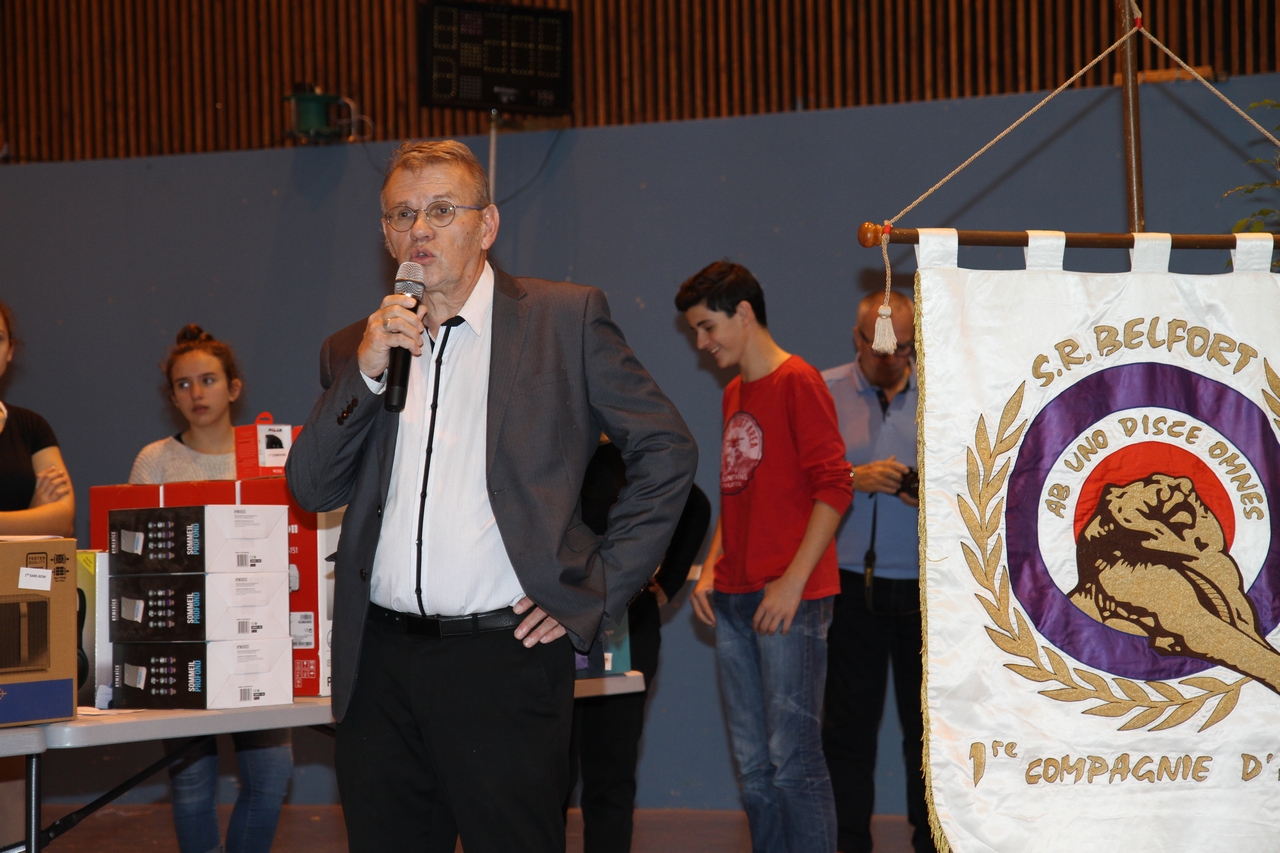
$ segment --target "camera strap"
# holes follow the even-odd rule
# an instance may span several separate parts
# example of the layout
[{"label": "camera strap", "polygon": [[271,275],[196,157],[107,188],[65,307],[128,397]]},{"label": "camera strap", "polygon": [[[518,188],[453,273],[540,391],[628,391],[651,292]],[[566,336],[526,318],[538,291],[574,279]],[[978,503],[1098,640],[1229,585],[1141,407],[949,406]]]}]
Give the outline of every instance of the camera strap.
[{"label": "camera strap", "polygon": [[873,511],[869,546],[864,556],[864,599],[867,610],[875,613],[874,602],[874,593],[873,588],[876,559],[875,545],[877,525],[877,515],[878,503],[876,494],[872,494]]},{"label": "camera strap", "polygon": [[[872,492],[871,497],[873,508],[869,546],[864,556],[864,597],[866,608],[871,612],[875,612],[873,587],[876,558],[875,546],[877,526],[878,495]],[[882,422],[887,419],[890,401],[884,389],[877,386],[875,390],[882,415]]]}]

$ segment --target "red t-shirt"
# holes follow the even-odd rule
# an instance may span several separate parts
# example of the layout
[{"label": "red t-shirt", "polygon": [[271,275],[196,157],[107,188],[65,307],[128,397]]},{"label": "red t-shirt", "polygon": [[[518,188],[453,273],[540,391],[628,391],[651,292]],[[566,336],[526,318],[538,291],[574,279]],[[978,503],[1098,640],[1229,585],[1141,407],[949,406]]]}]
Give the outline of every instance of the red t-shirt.
[{"label": "red t-shirt", "polygon": [[[722,442],[721,481],[722,557],[715,567],[715,590],[728,593],[756,592],[784,573],[802,542],[816,499],[824,502],[843,515],[852,501],[852,483],[832,397],[818,371],[794,354],[769,375],[749,383],[735,377],[724,391],[722,406],[725,425]],[[840,585],[834,539],[828,546],[806,584],[803,599],[816,599],[839,593]]]}]

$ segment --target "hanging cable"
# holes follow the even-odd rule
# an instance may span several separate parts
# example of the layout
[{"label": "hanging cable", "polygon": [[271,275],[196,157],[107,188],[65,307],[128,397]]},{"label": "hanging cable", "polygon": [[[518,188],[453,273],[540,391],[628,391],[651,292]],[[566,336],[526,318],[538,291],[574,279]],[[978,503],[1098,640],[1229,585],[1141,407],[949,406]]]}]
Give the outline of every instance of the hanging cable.
[{"label": "hanging cable", "polygon": [[547,166],[566,128],[561,127],[557,132],[549,146],[540,165],[532,177],[518,189],[496,203],[500,207],[513,200],[524,192],[537,181]]}]

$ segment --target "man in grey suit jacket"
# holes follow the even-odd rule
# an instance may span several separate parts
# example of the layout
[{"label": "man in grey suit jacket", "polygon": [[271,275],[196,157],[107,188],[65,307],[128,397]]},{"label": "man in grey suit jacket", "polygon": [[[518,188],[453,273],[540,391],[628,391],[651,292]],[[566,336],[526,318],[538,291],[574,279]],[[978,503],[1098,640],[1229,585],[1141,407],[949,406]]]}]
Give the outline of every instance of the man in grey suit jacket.
[{"label": "man in grey suit jacket", "polygon": [[[459,835],[468,853],[564,850],[561,804],[567,792],[574,648],[589,649],[604,613],[620,619],[660,562],[691,485],[698,452],[685,424],[625,343],[599,289],[509,276],[486,262],[500,223],[483,170],[468,149],[456,142],[406,143],[394,154],[382,192],[384,234],[393,257],[423,265],[426,288],[420,307],[408,296],[390,294],[369,318],[328,338],[320,355],[324,392],[291,450],[286,470],[294,497],[309,511],[348,506],[337,556],[333,646],[333,708],[338,723],[336,767],[351,849],[452,852]],[[623,450],[628,480],[601,538],[582,523],[578,499],[583,476],[602,430]],[[390,352],[399,346],[413,353],[405,411],[387,412],[382,401]]]}]

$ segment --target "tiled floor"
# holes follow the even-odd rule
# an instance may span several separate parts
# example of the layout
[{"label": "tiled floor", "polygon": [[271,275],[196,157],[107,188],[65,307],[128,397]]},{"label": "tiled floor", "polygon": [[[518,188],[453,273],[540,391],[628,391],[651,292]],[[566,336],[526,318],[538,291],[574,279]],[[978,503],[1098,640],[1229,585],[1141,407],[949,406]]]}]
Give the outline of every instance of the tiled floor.
[{"label": "tiled floor", "polygon": [[[745,817],[742,812],[698,810],[639,810],[636,816],[633,853],[740,853],[751,850]],[[168,805],[107,806],[49,845],[50,853],[123,853],[135,851],[176,851]],[[312,853],[343,853],[346,849],[346,839],[338,806],[285,806],[273,850]],[[876,837],[876,853],[910,853],[909,828],[903,816],[876,816],[873,827]],[[579,811],[570,811],[567,853],[581,853],[582,827]],[[47,807],[46,823],[72,809],[68,807]],[[223,807],[224,823],[230,807]]]}]

